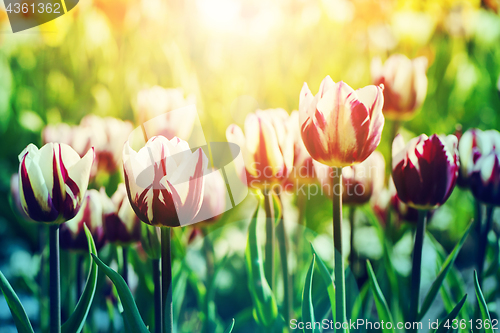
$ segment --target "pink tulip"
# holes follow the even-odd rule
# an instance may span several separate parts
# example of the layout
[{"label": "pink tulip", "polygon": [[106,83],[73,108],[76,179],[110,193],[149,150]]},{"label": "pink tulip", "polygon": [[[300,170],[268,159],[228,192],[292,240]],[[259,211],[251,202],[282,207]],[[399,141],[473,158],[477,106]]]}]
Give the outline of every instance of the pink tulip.
[{"label": "pink tulip", "polygon": [[245,120],[245,135],[239,126],[233,124],[229,126],[226,132],[227,141],[238,144],[241,148],[245,164],[246,174],[249,187],[265,188],[283,182],[288,176],[293,165],[293,138],[285,126],[288,116],[285,110],[281,109],[273,109],[269,110],[258,110],[254,113],[249,114]]},{"label": "pink tulip", "polygon": [[433,135],[429,138],[424,133],[420,136],[413,139],[405,146],[404,141],[401,135],[396,136],[393,145],[393,153],[392,175],[399,199],[411,207],[423,210],[433,209],[443,204],[451,194],[457,181],[459,165],[457,146],[458,140],[453,134],[446,137],[442,136]]},{"label": "pink tulip", "polygon": [[412,60],[401,54],[396,54],[388,58],[383,66],[380,58],[375,58],[372,62],[371,68],[373,83],[377,85],[383,84],[385,88],[384,91],[384,104],[383,113],[386,118],[396,120],[407,120],[413,117],[416,111],[422,104],[426,96],[428,83],[426,73],[428,60],[424,57],[420,57]]},{"label": "pink tulip", "polygon": [[33,144],[28,145],[19,156],[20,201],[25,212],[31,219],[41,222],[54,222],[61,223],[72,218],[77,214],[88,185],[91,167],[94,159],[94,152],[91,148],[82,159],[68,144],[49,143],[39,149]]},{"label": "pink tulip", "polygon": [[300,94],[299,110],[302,139],[312,158],[321,163],[334,167],[344,167],[362,162],[374,151],[379,144],[384,123],[384,117],[382,113],[382,107],[384,102],[382,86],[368,86],[355,91],[343,82],[334,83],[328,75],[322,82],[318,94],[314,97],[305,83]]},{"label": "pink tulip", "polygon": [[201,208],[204,190],[204,173],[208,163],[208,159],[200,148],[192,153],[187,142],[175,137],[169,140],[162,136],[155,136],[148,140],[145,146],[137,152],[130,147],[129,142],[125,143],[123,151],[125,183],[130,202],[137,216],[144,222],[151,225],[173,227],[195,223],[195,218]]},{"label": "pink tulip", "polygon": [[102,187],[101,192],[103,200],[103,225],[107,240],[111,243],[117,244],[121,246],[140,241],[141,235],[141,223],[139,219],[136,215],[128,199],[125,184],[121,183],[111,198],[108,198]]}]

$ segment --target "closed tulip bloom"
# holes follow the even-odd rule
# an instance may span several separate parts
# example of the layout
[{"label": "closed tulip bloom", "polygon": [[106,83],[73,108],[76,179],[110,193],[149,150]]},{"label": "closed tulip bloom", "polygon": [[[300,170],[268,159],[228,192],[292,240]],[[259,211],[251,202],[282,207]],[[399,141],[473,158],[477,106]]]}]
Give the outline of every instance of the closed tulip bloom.
[{"label": "closed tulip bloom", "polygon": [[495,130],[482,131],[473,127],[465,132],[460,139],[458,148],[460,160],[460,169],[458,183],[459,186],[465,187],[469,187],[469,179],[474,169],[477,162],[482,156],[490,154],[495,149],[500,152],[500,133]]},{"label": "closed tulip bloom", "polygon": [[111,198],[108,198],[102,187],[101,192],[103,200],[103,225],[107,240],[111,243],[114,243],[120,245],[127,245],[139,241],[141,236],[141,223],[130,204],[127,196],[127,192],[124,184],[121,183]]},{"label": "closed tulip bloom", "polygon": [[60,247],[67,250],[82,251],[88,251],[88,245],[84,227],[84,225],[87,225],[93,237],[97,249],[100,249],[104,245],[106,240],[103,228],[103,209],[102,204],[103,198],[101,193],[94,189],[87,190],[87,192],[83,200],[81,208],[76,216],[67,222],[61,225],[60,234]]},{"label": "closed tulip bloom", "polygon": [[[194,95],[189,95],[185,99],[183,89],[166,89],[159,86],[155,86],[151,88],[142,90],[138,94],[137,98],[136,117],[137,124],[143,124],[154,118],[154,124],[148,123],[149,130],[156,135],[161,135],[170,140],[174,137],[178,137],[184,140],[188,140],[193,129],[196,119],[196,112],[169,112],[196,103],[196,99]],[[150,127],[154,125],[154,129]]]},{"label": "closed tulip bloom", "polygon": [[254,113],[247,115],[244,126],[245,134],[239,126],[233,124],[229,126],[226,132],[227,141],[238,144],[241,148],[245,164],[247,179],[249,187],[265,188],[283,182],[288,176],[293,165],[293,139],[285,125],[289,115],[282,109],[272,109],[268,110],[258,110]]},{"label": "closed tulip bloom", "polygon": [[392,152],[393,156],[392,175],[399,199],[411,207],[418,209],[427,210],[436,208],[444,203],[451,194],[457,181],[459,165],[457,148],[458,140],[454,135],[444,136],[432,135],[430,138],[423,134],[418,137],[414,138],[405,146],[404,141],[401,135],[396,136],[393,145]]},{"label": "closed tulip bloom", "polygon": [[162,136],[155,136],[148,140],[145,146],[137,152],[130,147],[129,142],[125,143],[123,152],[125,184],[130,202],[137,216],[145,223],[156,226],[174,227],[193,223],[202,205],[204,186],[204,173],[208,164],[208,160],[201,148],[192,153],[187,142],[175,137],[169,140]]},{"label": "closed tulip bloom", "polygon": [[422,104],[426,96],[428,82],[426,74],[428,60],[424,56],[411,60],[404,55],[400,54],[390,56],[382,66],[381,58],[376,58],[372,61],[371,70],[373,83],[378,85],[383,84],[385,88],[384,91],[384,103],[383,112],[385,117],[394,120],[407,120],[413,117],[416,111]]},{"label": "closed tulip bloom", "polygon": [[494,206],[500,206],[500,152],[494,150],[487,155],[481,156],[475,165],[470,178],[470,188],[475,198],[486,204]]},{"label": "closed tulip bloom", "polygon": [[65,144],[49,143],[39,149],[33,144],[28,145],[19,156],[19,178],[20,200],[25,213],[32,219],[39,222],[55,222],[59,223],[69,220],[77,214],[88,185],[94,155],[93,148],[89,150],[82,159],[70,146]]},{"label": "closed tulip bloom", "polygon": [[302,88],[299,105],[299,111],[302,139],[311,157],[317,161],[332,167],[344,167],[362,162],[374,151],[379,144],[384,123],[384,117],[382,113],[382,107],[384,103],[383,86],[368,86],[355,91],[344,82],[334,83],[328,75],[321,83],[318,94],[313,96],[306,83]]}]

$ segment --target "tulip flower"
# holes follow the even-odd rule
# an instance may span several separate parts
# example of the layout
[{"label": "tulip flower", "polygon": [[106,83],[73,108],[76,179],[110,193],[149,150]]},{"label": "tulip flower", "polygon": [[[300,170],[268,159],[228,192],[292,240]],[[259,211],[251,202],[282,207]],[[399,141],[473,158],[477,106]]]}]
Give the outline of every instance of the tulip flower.
[{"label": "tulip flower", "polygon": [[196,121],[196,112],[179,112],[176,110],[186,106],[196,104],[196,99],[194,95],[190,95],[185,98],[182,89],[166,89],[155,85],[154,87],[142,90],[138,94],[137,98],[136,119],[137,123],[143,124],[154,118],[154,124],[148,123],[149,131],[155,135],[161,135],[170,140],[175,137],[179,137],[183,140],[188,141]]},{"label": "tulip flower", "polygon": [[306,83],[300,92],[299,109],[299,118],[301,129],[301,135],[305,146],[313,159],[332,168],[334,173],[332,185],[333,217],[335,257],[336,316],[336,321],[346,321],[346,312],[345,282],[342,241],[342,194],[335,191],[336,188],[341,188],[342,168],[363,162],[372,154],[380,142],[384,121],[382,110],[384,101],[383,92],[383,86],[368,86],[355,91],[344,82],[335,83],[328,75],[321,83],[318,94],[313,96]]},{"label": "tulip flower", "polygon": [[264,189],[268,188],[273,185],[282,183],[288,177],[293,165],[293,138],[285,126],[289,115],[282,109],[272,109],[268,110],[258,110],[254,113],[247,115],[244,126],[245,130],[245,135],[239,126],[233,124],[229,126],[226,132],[227,141],[238,144],[241,148],[244,159],[247,179],[249,187]]},{"label": "tulip flower", "polygon": [[460,139],[458,148],[460,160],[460,166],[458,184],[463,187],[469,187],[471,173],[472,173],[478,160],[483,156],[491,153],[496,147],[500,152],[500,133],[495,130],[482,131],[478,129],[474,128],[466,131]]},{"label": "tulip flower", "polygon": [[303,142],[299,125],[299,111],[293,111],[287,121],[287,130],[293,138],[294,146],[293,167],[284,186],[287,189],[295,187],[299,187],[300,184],[309,184],[315,182],[317,178],[315,173],[313,160],[306,148]]},{"label": "tulip flower", "polygon": [[105,244],[106,239],[103,227],[103,208],[102,204],[103,200],[103,194],[107,195],[94,189],[88,189],[82,202],[81,208],[76,216],[72,219],[61,225],[60,232],[60,247],[67,250],[88,252],[88,245],[84,228],[84,224],[88,227],[92,234],[97,249],[99,250]]},{"label": "tulip flower", "polygon": [[398,134],[393,143],[393,157],[392,172],[394,183],[400,199],[407,204],[412,207],[423,210],[428,210],[436,208],[444,203],[451,194],[457,181],[459,167],[457,147],[457,139],[453,134],[446,137],[433,135],[429,138],[424,133],[420,136],[413,139],[405,146],[402,136]]},{"label": "tulip flower", "polygon": [[19,188],[20,188],[19,175],[20,174],[16,173],[11,176],[10,184],[11,198],[11,207],[16,215],[24,220],[34,222],[26,213],[24,209],[23,208],[20,197],[20,193]]},{"label": "tulip flower", "polygon": [[49,143],[39,149],[33,144],[28,145],[19,156],[20,166],[19,165],[20,197],[22,206],[26,214],[32,219],[39,222],[61,223],[74,217],[78,211],[88,185],[91,167],[94,159],[94,150],[90,148],[82,159],[70,146],[65,144]]},{"label": "tulip flower", "polygon": [[328,75],[322,82],[318,94],[313,97],[306,83],[302,88],[299,105],[299,110],[302,138],[305,145],[312,158],[319,162],[332,167],[344,167],[362,162],[373,152],[380,142],[384,121],[384,117],[382,113],[382,107],[384,103],[383,86],[368,86],[355,91],[344,82],[334,83]]},{"label": "tulip flower", "polygon": [[454,135],[442,136],[433,135],[429,138],[425,134],[413,139],[405,146],[402,136],[398,134],[393,143],[393,155],[392,174],[398,197],[411,207],[419,210],[419,214],[413,254],[412,275],[411,282],[412,288],[410,298],[410,321],[418,320],[422,250],[428,211],[442,205],[451,194],[457,181],[459,165],[457,148],[458,140]]},{"label": "tulip flower", "polygon": [[488,205],[495,206],[500,206],[500,146],[496,146],[496,150],[491,151],[489,154],[481,156],[476,162],[473,170],[470,176],[470,188],[475,198]]},{"label": "tulip flower", "polygon": [[220,218],[222,213],[226,211],[227,190],[225,181],[219,171],[214,170],[205,176],[205,187],[204,189],[202,205],[198,214],[196,220],[203,221],[206,223],[212,223],[216,221]]},{"label": "tulip flower", "polygon": [[371,68],[373,83],[377,85],[383,84],[385,88],[384,91],[384,105],[383,112],[385,117],[392,120],[407,120],[413,117],[416,111],[422,104],[426,95],[428,82],[426,74],[428,60],[424,56],[411,60],[405,56],[400,54],[390,56],[382,66],[381,58],[376,58],[372,61]]},{"label": "tulip flower", "polygon": [[207,166],[208,160],[204,153],[200,148],[191,154],[189,146],[186,142],[176,137],[171,140],[161,136],[156,136],[147,141],[145,146],[137,152],[130,147],[128,141],[124,146],[124,171],[126,188],[130,202],[137,216],[144,222],[151,225],[173,227],[191,224],[201,208],[203,196],[204,180],[203,176]]},{"label": "tulip flower", "polygon": [[103,201],[103,225],[107,240],[111,243],[117,244],[121,246],[125,246],[132,243],[137,242],[141,239],[141,224],[129,202],[126,189],[125,184],[121,183],[111,198],[108,198],[103,188],[101,190],[101,194]]}]

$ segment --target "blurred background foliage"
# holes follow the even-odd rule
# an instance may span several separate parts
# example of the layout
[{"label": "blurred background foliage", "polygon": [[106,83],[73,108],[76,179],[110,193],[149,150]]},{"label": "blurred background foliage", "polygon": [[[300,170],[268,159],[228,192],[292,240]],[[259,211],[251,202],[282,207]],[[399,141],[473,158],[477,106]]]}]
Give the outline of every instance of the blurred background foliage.
[{"label": "blurred background foliage", "polygon": [[[412,58],[423,55],[429,59],[429,87],[425,102],[414,119],[402,125],[413,134],[454,133],[461,123],[462,128],[500,129],[500,21],[498,0],[427,0],[275,0],[271,1],[255,0],[81,0],[76,8],[66,15],[36,28],[12,35],[4,7],[0,7],[0,215],[0,268],[26,295],[34,291],[31,285],[37,270],[36,265],[18,265],[38,260],[33,254],[38,252],[38,227],[32,224],[23,224],[16,219],[9,206],[9,178],[18,168],[17,155],[31,142],[41,146],[41,131],[45,125],[63,122],[76,125],[84,115],[93,114],[133,120],[137,91],[154,85],[183,88],[186,94],[195,94],[207,141],[225,140],[225,130],[230,123],[242,124],[247,113],[261,109],[281,107],[290,112],[298,108],[299,91],[305,81],[315,93],[326,74],[336,81],[344,81],[356,89],[371,83],[370,64],[375,55],[385,60],[392,53],[402,53]],[[457,188],[452,197],[434,216],[430,228],[448,250],[456,243],[474,213],[471,195]],[[219,294],[218,313],[226,321],[250,304],[245,282],[231,289],[225,289]],[[318,197],[308,203],[309,209],[306,217],[309,228],[318,233],[331,232],[331,204],[326,198]],[[221,276],[235,284],[242,279],[242,262],[231,259],[230,269]],[[379,149],[389,162],[391,122],[387,121]],[[329,261],[330,238],[318,236],[316,248]],[[221,220],[219,226],[230,220],[243,219],[246,215],[237,212]],[[0,323],[9,321],[6,305],[1,305]],[[365,250],[367,256],[377,257],[376,246]],[[227,239],[235,236],[224,229],[218,233]],[[138,303],[146,306],[148,299],[139,297]],[[233,303],[234,308],[219,306],[228,302]],[[6,328],[0,324],[0,332],[11,332]],[[29,312],[29,301],[22,300]]]}]

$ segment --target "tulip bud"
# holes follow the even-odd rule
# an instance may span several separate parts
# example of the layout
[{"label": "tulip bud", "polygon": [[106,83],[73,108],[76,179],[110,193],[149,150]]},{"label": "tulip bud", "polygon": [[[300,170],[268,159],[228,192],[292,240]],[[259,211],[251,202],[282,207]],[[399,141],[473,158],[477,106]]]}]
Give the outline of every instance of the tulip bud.
[{"label": "tulip bud", "polygon": [[496,149],[500,150],[500,133],[495,130],[482,131],[474,128],[466,131],[461,137],[458,148],[460,160],[460,170],[459,174],[458,185],[462,187],[468,187],[470,182],[470,176],[474,169],[477,162],[482,156],[490,154],[494,149],[494,147],[499,147]]},{"label": "tulip bud", "polygon": [[405,56],[400,54],[396,54],[388,58],[383,66],[380,58],[376,58],[372,61],[371,70],[373,83],[377,85],[383,84],[385,88],[384,91],[384,103],[383,112],[385,117],[394,120],[407,120],[413,117],[416,111],[422,104],[426,95],[428,82],[426,74],[428,60],[424,56],[411,60]]},{"label": "tulip bud", "polygon": [[127,196],[127,192],[124,184],[121,182],[110,200],[104,191],[104,188],[101,188],[101,195],[103,199],[103,212],[104,216],[103,223],[105,233],[108,241],[122,246],[139,241],[141,234],[141,223],[131,206]]},{"label": "tulip bud", "polygon": [[61,225],[60,232],[60,247],[67,250],[84,251],[88,251],[88,245],[86,235],[85,236],[84,223],[88,227],[93,237],[96,247],[98,250],[104,246],[106,240],[103,228],[103,210],[102,203],[103,199],[102,194],[98,191],[90,188],[87,192],[83,200],[81,208],[76,216],[67,222]]},{"label": "tulip bud", "polygon": [[68,144],[49,143],[39,149],[31,143],[19,156],[20,166],[19,165],[20,198],[23,209],[30,218],[39,222],[53,222],[60,223],[72,218],[77,214],[88,185],[91,167],[94,159],[94,149],[90,149],[82,159]]},{"label": "tulip bud", "polygon": [[161,232],[159,227],[152,226],[141,222],[141,241],[142,247],[150,259],[160,259],[161,255]]},{"label": "tulip bud", "polygon": [[162,136],[155,136],[150,139],[143,148],[137,152],[132,149],[127,140],[123,150],[125,183],[130,203],[136,214],[143,222],[152,225],[173,227],[190,224],[197,222],[196,217],[202,205],[204,186],[204,174],[209,161],[201,148],[192,153],[187,142],[175,137],[171,141]]},{"label": "tulip bud", "polygon": [[480,157],[475,165],[470,178],[470,188],[475,198],[486,204],[496,206],[500,206],[500,151],[498,151],[500,147],[497,147],[497,151],[494,150],[487,155],[484,155]]},{"label": "tulip bud", "polygon": [[156,135],[161,135],[170,140],[176,136],[184,140],[188,140],[195,124],[196,118],[196,113],[188,112],[184,113],[180,112],[169,112],[189,105],[196,104],[196,99],[194,95],[190,95],[185,98],[182,89],[165,89],[159,86],[155,86],[151,88],[142,90],[138,94],[137,98],[136,119],[139,124],[142,124],[154,118],[155,118],[155,124],[148,123],[150,132]]},{"label": "tulip bud", "polygon": [[229,126],[226,132],[227,141],[238,144],[241,148],[245,164],[246,174],[249,188],[267,188],[284,181],[288,176],[293,164],[293,139],[291,135],[287,130],[285,124],[288,118],[286,111],[282,109],[273,109],[269,110],[259,110],[246,116],[245,123],[245,135],[239,126],[233,124]]},{"label": "tulip bud", "polygon": [[402,136],[400,134],[394,139],[392,153],[393,157],[392,174],[394,182],[399,198],[405,203],[414,208],[424,210],[428,210],[436,208],[444,203],[452,193],[457,180],[459,167],[457,145],[457,139],[453,134],[446,137],[442,136],[433,135],[429,138],[425,134],[413,139],[405,146]]},{"label": "tulip bud", "polygon": [[301,133],[304,144],[313,159],[319,162],[332,167],[344,167],[362,162],[374,151],[380,142],[384,121],[384,117],[382,113],[382,107],[384,103],[383,86],[368,86],[355,91],[343,82],[334,83],[328,75],[322,82],[318,94],[313,96],[307,85],[303,86],[300,97],[299,110]]}]

